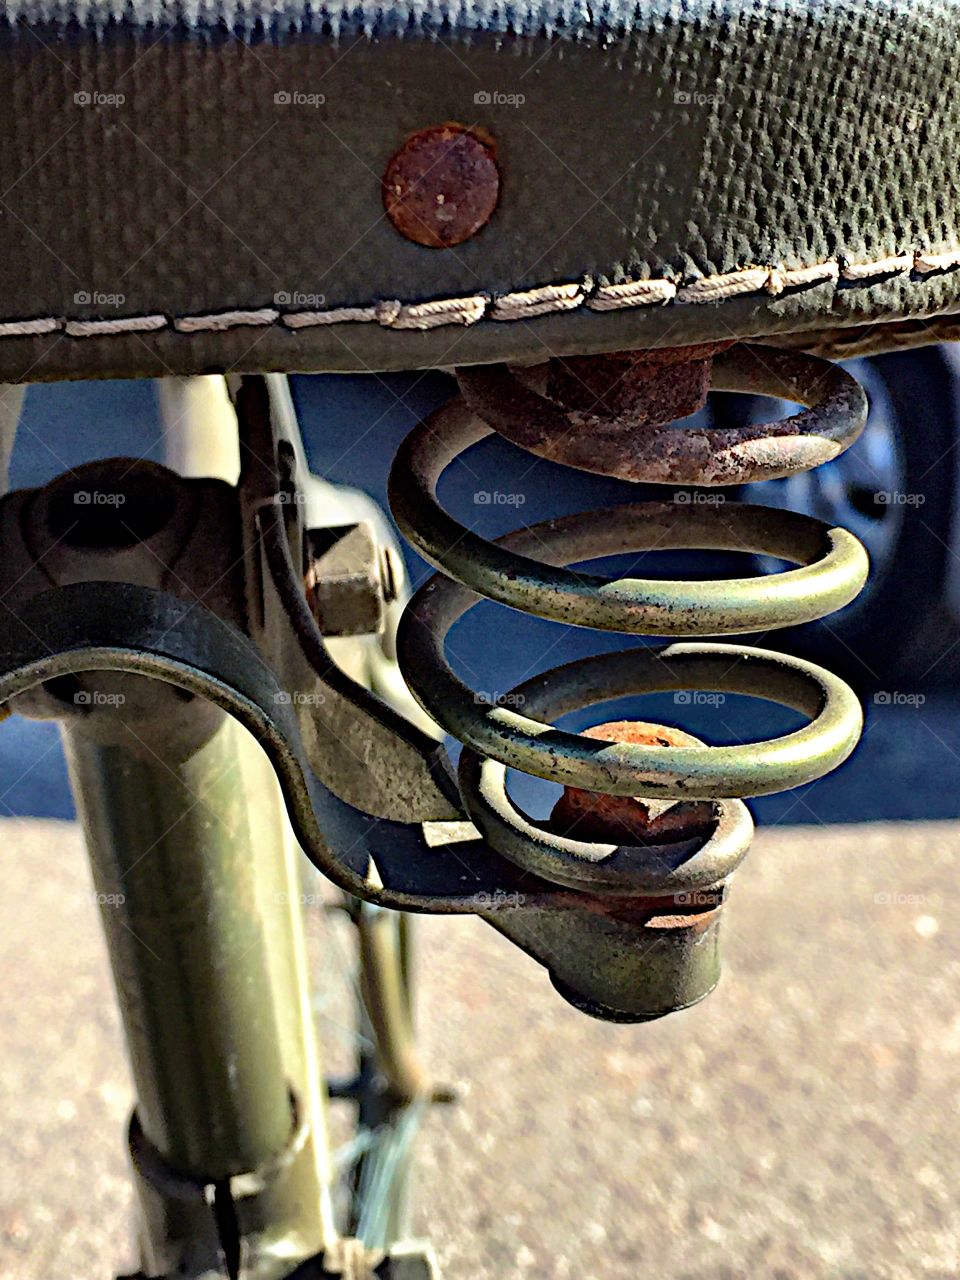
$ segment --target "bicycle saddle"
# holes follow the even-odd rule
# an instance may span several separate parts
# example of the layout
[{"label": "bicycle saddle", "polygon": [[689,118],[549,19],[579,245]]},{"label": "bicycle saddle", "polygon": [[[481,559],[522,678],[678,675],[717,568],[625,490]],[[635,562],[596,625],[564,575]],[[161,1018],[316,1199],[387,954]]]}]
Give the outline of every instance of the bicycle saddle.
[{"label": "bicycle saddle", "polygon": [[751,337],[822,350],[878,349],[950,334],[959,305],[960,7],[956,0],[679,0],[455,4],[437,0],[330,7],[291,1],[7,0],[0,11],[0,90],[5,127],[0,145],[0,378],[11,380],[254,369],[359,371],[438,366]]}]

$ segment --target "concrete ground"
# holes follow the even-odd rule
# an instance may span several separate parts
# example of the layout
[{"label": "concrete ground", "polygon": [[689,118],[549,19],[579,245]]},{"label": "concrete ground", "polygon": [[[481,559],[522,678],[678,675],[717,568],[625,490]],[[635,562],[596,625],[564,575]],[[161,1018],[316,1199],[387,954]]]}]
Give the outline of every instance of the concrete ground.
[{"label": "concrete ground", "polygon": [[[701,1006],[652,1025],[627,1029],[593,1022],[563,1004],[535,965],[480,922],[427,920],[420,930],[421,1007],[427,1051],[438,1077],[466,1082],[464,1101],[429,1118],[419,1149],[420,1226],[437,1243],[447,1280],[740,1280],[953,1280],[960,1272],[960,1160],[955,1099],[960,1091],[960,941],[953,887],[960,864],[960,824],[931,822],[796,828],[762,832],[732,891],[726,924],[726,973],[719,989]],[[132,1262],[122,1136],[131,1096],[78,830],[67,822],[10,819],[0,823],[0,976],[0,1082],[0,1274],[7,1280],[105,1280]]]}]

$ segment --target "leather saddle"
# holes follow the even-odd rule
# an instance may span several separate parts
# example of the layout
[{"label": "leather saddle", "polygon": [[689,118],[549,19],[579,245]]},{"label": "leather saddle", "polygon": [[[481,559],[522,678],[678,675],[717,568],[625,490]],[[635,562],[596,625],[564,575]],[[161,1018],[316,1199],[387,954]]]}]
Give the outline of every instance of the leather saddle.
[{"label": "leather saddle", "polygon": [[495,0],[344,5],[224,0],[7,0],[0,10],[0,226],[0,378],[9,381],[235,370],[380,370],[541,359],[550,354],[682,345],[744,336],[838,355],[951,337],[960,305],[960,5],[954,0],[678,0],[518,3]]}]

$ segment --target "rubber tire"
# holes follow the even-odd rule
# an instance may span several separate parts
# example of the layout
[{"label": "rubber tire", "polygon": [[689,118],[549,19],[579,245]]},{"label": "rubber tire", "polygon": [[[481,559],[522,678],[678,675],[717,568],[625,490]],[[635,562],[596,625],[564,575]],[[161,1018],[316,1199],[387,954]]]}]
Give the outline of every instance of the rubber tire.
[{"label": "rubber tire", "polygon": [[958,473],[958,424],[953,391],[954,372],[939,350],[930,348],[912,352],[892,353],[873,358],[874,367],[885,382],[894,412],[903,462],[904,492],[924,494],[923,505],[903,505],[899,538],[883,565],[873,568],[867,585],[857,601],[827,619],[768,638],[779,648],[807,656],[846,677],[858,689],[891,691],[950,680],[960,669],[960,628],[945,599],[948,569],[951,560],[950,541]]}]

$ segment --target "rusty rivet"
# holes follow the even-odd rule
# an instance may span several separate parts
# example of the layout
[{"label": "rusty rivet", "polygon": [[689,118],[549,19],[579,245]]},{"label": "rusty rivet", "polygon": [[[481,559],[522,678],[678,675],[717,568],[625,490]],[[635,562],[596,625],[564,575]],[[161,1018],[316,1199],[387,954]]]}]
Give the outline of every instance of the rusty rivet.
[{"label": "rusty rivet", "polygon": [[383,201],[387,215],[394,226],[406,239],[430,248],[445,248],[460,244],[474,236],[488,221],[496,207],[499,195],[500,177],[492,144],[460,124],[449,123],[420,131],[410,136],[388,163],[382,182]]}]

